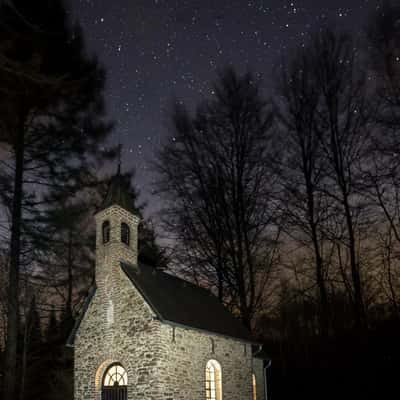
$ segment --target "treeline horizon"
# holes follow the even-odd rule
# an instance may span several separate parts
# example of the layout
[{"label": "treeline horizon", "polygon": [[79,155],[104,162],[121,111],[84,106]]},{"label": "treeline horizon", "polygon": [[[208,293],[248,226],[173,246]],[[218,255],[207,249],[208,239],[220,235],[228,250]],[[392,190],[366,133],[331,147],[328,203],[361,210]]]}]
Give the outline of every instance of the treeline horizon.
[{"label": "treeline horizon", "polygon": [[[400,7],[386,2],[371,14],[362,37],[327,27],[316,32],[286,58],[274,76],[275,90],[267,92],[257,74],[239,73],[231,66],[220,71],[213,86],[213,93],[190,112],[179,100],[170,112],[171,128],[152,165],[157,177],[154,189],[163,206],[158,221],[173,247],[161,247],[151,221],[144,217],[132,171],[123,174],[135,208],[143,220],[139,232],[139,261],[177,274],[211,290],[265,346],[273,361],[269,372],[271,399],[333,397],[380,397],[394,385],[395,367],[399,361],[400,305],[400,226]],[[115,126],[106,113],[104,97],[106,73],[96,58],[87,53],[80,27],[70,21],[61,0],[54,1],[50,8],[45,0],[32,7],[30,0],[14,0],[0,6],[0,142],[4,155],[0,161],[1,248],[0,261],[0,328],[5,345],[0,361],[2,398],[35,399],[72,399],[72,353],[64,346],[84,299],[94,281],[94,223],[91,216],[104,197],[110,176],[98,176],[99,168],[114,160],[121,148],[103,149]]]}]

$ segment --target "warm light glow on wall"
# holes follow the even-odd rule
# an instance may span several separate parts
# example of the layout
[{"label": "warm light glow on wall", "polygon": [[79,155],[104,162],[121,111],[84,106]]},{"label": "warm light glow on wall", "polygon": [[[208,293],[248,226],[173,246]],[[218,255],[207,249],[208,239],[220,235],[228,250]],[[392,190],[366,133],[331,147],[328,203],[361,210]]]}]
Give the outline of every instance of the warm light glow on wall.
[{"label": "warm light glow on wall", "polygon": [[253,396],[253,400],[257,400],[256,382],[256,378],[254,374],[252,374],[252,384]]},{"label": "warm light glow on wall", "polygon": [[206,400],[222,400],[222,386],[221,371],[221,367],[219,363],[215,360],[209,360],[206,367]]}]

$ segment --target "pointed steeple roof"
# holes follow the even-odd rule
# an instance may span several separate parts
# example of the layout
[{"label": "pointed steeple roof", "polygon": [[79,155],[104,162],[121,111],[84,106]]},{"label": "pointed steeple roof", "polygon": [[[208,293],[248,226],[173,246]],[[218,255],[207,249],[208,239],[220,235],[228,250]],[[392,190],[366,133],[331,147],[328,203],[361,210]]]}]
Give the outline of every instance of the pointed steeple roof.
[{"label": "pointed steeple roof", "polygon": [[125,177],[121,173],[120,163],[119,162],[117,173],[111,178],[106,196],[105,197],[99,210],[99,212],[113,205],[118,205],[130,212],[136,214],[136,211],[134,207],[134,202],[132,198],[127,189],[129,187],[129,183]]}]

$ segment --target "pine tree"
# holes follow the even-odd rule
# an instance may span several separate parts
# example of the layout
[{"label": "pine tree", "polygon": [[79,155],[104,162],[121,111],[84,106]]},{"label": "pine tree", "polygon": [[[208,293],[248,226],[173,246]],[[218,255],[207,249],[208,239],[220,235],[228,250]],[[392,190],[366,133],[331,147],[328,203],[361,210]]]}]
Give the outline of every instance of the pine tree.
[{"label": "pine tree", "polygon": [[[93,225],[91,222],[95,204],[84,196],[80,191],[78,196],[63,198],[52,202],[41,214],[39,220],[43,227],[35,237],[36,246],[43,246],[38,261],[42,271],[42,281],[52,293],[56,289],[55,294],[61,295],[63,312],[60,319],[62,335],[66,337],[72,328],[77,304],[81,302],[79,294],[83,291],[92,283],[94,274],[93,253],[95,242],[94,238],[95,234]],[[52,193],[52,199],[57,198],[57,191]]]},{"label": "pine tree", "polygon": [[59,333],[60,335],[59,328],[59,324],[56,315],[54,306],[52,306],[50,314],[48,321],[48,324],[46,329],[45,340],[48,344],[53,343],[55,343],[59,338]]},{"label": "pine tree", "polygon": [[100,147],[110,130],[110,124],[105,121],[103,100],[104,74],[96,59],[86,54],[82,35],[78,26],[72,26],[62,0],[14,0],[0,5],[0,103],[0,143],[9,150],[9,160],[3,163],[4,168],[0,178],[0,187],[7,187],[7,183],[11,178],[13,183],[8,195],[11,215],[9,284],[8,288],[7,341],[5,359],[4,398],[14,398],[17,373],[17,356],[19,273],[21,258],[21,240],[24,224],[32,226],[34,221],[30,220],[27,210],[40,204],[42,199],[34,193],[46,191],[49,185],[58,186],[73,191],[90,165],[90,160],[100,160]]},{"label": "pine tree", "polygon": [[24,326],[21,371],[21,381],[19,387],[19,398],[22,400],[26,397],[26,393],[29,393],[29,397],[34,395],[40,388],[36,385],[37,383],[38,371],[40,371],[40,365],[42,361],[42,346],[43,340],[41,328],[40,316],[37,307],[36,296],[32,296],[28,312],[25,319]]}]

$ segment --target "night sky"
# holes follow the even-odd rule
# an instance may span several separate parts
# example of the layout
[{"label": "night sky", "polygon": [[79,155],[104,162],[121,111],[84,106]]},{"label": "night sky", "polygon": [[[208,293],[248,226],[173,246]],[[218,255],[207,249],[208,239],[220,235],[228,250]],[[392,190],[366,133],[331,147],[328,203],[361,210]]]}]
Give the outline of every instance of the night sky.
[{"label": "night sky", "polygon": [[120,137],[123,144],[123,164],[126,169],[136,166],[136,182],[142,194],[142,199],[148,201],[150,211],[158,207],[151,193],[152,174],[149,162],[153,157],[155,151],[166,136],[168,123],[168,112],[173,98],[177,98],[192,106],[202,98],[213,95],[210,83],[215,79],[217,70],[230,63],[240,71],[251,70],[263,76],[267,92],[273,85],[273,71],[277,70],[282,57],[307,40],[307,35],[328,23],[361,32],[369,12],[380,3],[375,0],[302,0],[297,1],[267,0],[246,1],[239,0],[70,0],[73,17],[79,20],[84,30],[89,50],[97,54],[107,71],[108,78],[106,96],[108,114],[117,124],[111,141],[116,145]]}]

